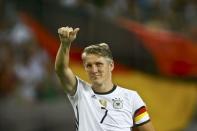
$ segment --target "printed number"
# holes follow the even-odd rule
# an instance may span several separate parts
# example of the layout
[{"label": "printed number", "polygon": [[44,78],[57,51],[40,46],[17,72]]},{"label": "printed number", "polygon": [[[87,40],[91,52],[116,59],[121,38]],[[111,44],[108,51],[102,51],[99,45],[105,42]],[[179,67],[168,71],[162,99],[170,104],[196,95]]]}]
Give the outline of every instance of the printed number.
[{"label": "printed number", "polygon": [[107,115],[108,111],[106,108],[102,107],[100,108],[105,110],[105,113],[103,117],[100,122],[100,123],[104,123],[103,122]]},{"label": "printed number", "polygon": [[79,123],[79,115],[78,106],[76,106],[77,116],[78,117],[75,117],[76,130],[78,131]]}]

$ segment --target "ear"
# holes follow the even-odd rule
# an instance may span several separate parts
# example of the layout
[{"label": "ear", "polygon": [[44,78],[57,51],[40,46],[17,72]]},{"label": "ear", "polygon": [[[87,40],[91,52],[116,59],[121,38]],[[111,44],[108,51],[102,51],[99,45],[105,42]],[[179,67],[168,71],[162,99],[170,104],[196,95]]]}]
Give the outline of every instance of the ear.
[{"label": "ear", "polygon": [[114,63],[113,60],[110,64],[111,70],[112,72],[114,68]]},{"label": "ear", "polygon": [[84,59],[83,60],[83,66],[86,72],[87,69],[86,66]]}]

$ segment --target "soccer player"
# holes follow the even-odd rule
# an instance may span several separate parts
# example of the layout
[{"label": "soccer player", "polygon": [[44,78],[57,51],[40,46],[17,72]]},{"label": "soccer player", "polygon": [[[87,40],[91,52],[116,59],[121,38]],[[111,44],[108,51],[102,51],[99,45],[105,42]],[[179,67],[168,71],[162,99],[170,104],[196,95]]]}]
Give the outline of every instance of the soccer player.
[{"label": "soccer player", "polygon": [[114,68],[114,64],[112,55],[109,46],[105,43],[97,44],[86,47],[82,53],[82,58],[84,67],[90,80],[91,84],[86,82],[74,74],[69,66],[69,53],[71,44],[76,38],[77,33],[79,30],[79,28],[74,29],[69,27],[60,27],[58,31],[61,43],[56,57],[55,66],[55,70],[70,101],[74,110],[76,121],[76,127],[78,131],[131,131],[134,127],[140,131],[154,131],[152,124],[144,103],[136,91],[126,89],[112,83],[112,71]]}]

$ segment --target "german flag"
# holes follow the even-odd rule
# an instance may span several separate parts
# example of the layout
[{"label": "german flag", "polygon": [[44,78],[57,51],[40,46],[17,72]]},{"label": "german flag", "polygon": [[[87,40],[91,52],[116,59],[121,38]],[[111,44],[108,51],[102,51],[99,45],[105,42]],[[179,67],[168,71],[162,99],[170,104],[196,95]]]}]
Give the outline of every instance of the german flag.
[{"label": "german flag", "polygon": [[143,25],[125,18],[122,18],[118,19],[118,25],[131,33],[131,35],[135,34],[138,39],[141,43],[148,51],[154,58],[155,63],[159,73],[165,76],[186,77],[196,78],[197,76],[197,43],[186,37],[182,35],[177,33],[164,30],[153,30]]},{"label": "german flag", "polygon": [[138,126],[146,123],[149,121],[150,121],[150,119],[149,115],[145,106],[143,106],[141,107],[135,111],[134,116],[134,120],[133,118],[134,122],[134,126]]}]

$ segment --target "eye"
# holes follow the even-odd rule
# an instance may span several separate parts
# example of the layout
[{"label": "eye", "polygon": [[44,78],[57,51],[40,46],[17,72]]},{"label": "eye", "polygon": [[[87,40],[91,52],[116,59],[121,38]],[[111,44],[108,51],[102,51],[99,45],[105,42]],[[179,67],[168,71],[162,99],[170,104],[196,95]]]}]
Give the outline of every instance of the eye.
[{"label": "eye", "polygon": [[103,63],[97,62],[96,65],[98,67],[102,67],[103,65]]},{"label": "eye", "polygon": [[91,68],[91,64],[86,64],[86,68]]}]

